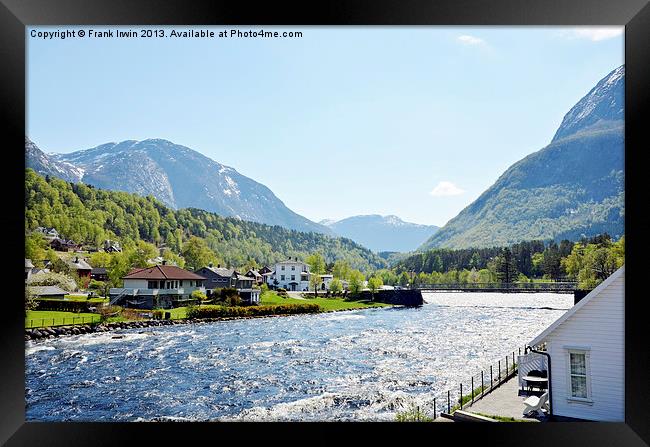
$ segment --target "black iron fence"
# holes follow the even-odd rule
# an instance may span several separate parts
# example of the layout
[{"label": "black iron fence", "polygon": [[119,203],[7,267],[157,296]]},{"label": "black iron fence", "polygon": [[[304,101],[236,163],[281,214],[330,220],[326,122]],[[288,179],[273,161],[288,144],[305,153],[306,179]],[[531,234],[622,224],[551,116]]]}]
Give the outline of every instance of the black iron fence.
[{"label": "black iron fence", "polygon": [[442,413],[450,414],[457,409],[461,409],[481,399],[510,378],[517,373],[517,369],[516,356],[522,354],[526,349],[522,347],[480,370],[478,373],[471,376],[458,384],[457,388],[453,390],[447,390],[445,394],[434,397],[433,404],[433,416],[435,420]]}]

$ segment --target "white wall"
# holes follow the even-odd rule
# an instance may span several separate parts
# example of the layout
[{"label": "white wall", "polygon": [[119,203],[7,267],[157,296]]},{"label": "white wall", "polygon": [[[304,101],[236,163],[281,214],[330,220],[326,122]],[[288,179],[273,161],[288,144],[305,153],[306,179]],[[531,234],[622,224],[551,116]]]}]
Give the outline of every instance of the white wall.
[{"label": "white wall", "polygon": [[[624,421],[624,382],[625,378],[624,351],[624,274],[619,277],[549,334],[546,339],[548,352],[551,356],[552,390],[553,413],[557,415],[599,421]],[[568,347],[581,348],[590,348],[587,363],[587,381],[591,402],[581,402],[570,399],[568,368]]]}]

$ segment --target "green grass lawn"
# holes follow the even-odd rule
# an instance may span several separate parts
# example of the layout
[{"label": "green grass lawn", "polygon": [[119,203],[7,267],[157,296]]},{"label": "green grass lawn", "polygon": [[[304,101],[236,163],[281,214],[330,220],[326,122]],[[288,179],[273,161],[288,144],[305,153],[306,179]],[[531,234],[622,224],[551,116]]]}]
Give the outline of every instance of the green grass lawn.
[{"label": "green grass lawn", "polygon": [[276,291],[269,291],[261,294],[260,305],[267,305],[290,304],[300,304],[309,303],[318,304],[324,311],[345,310],[382,307],[390,306],[389,304],[379,303],[371,303],[363,301],[346,300],[342,298],[327,298],[323,297],[300,299],[287,297],[285,298],[277,295]]},{"label": "green grass lawn", "polygon": [[87,313],[81,313],[58,311],[41,311],[35,310],[33,311],[28,311],[25,321],[25,328],[58,326],[83,323],[99,322],[100,318],[99,314]]}]

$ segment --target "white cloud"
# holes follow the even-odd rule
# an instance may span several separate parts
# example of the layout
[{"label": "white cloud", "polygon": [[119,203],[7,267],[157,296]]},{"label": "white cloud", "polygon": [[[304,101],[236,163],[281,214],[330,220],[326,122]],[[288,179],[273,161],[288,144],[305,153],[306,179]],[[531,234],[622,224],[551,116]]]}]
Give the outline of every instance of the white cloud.
[{"label": "white cloud", "polygon": [[474,36],[468,35],[461,35],[456,39],[460,42],[465,45],[484,45],[487,43],[482,39]]},{"label": "white cloud", "polygon": [[452,183],[448,181],[440,181],[430,193],[433,197],[439,197],[454,196],[463,194],[465,191]]},{"label": "white cloud", "polygon": [[587,39],[593,41],[600,41],[616,37],[622,35],[624,31],[624,27],[617,26],[615,27],[579,27],[566,31],[562,31],[561,35],[570,39]]}]

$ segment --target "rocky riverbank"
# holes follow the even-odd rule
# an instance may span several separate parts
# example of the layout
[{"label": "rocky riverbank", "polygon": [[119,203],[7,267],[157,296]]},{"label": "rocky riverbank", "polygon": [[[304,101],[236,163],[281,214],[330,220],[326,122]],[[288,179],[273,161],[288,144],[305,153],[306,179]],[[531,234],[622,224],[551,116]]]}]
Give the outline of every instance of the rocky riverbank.
[{"label": "rocky riverbank", "polygon": [[[237,317],[226,317],[214,318],[192,319],[164,320],[144,320],[125,322],[104,323],[94,324],[87,324],[71,326],[61,326],[25,329],[25,341],[49,339],[66,336],[107,332],[122,329],[131,329],[157,327],[185,324],[196,324],[241,319],[262,318],[281,317],[295,315],[299,314],[283,314],[279,315],[269,315]],[[341,309],[326,312],[337,312],[357,310],[360,309]]]}]

